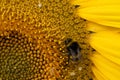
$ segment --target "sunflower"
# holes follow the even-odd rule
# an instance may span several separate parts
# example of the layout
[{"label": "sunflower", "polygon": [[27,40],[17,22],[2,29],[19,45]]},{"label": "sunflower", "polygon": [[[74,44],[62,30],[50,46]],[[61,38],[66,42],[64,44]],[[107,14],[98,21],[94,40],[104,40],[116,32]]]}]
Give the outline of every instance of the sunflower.
[{"label": "sunflower", "polygon": [[[98,0],[96,1],[91,1],[83,0],[79,1],[69,0],[1,0],[0,3],[0,80],[90,80],[95,79],[106,80],[104,79],[112,80],[119,79],[120,62],[119,55],[119,22],[119,1],[114,1],[110,0],[109,2],[107,1],[102,2]],[[67,39],[71,39],[79,45],[81,49],[80,52],[80,60],[76,61],[72,61],[72,56],[70,57],[70,61],[68,65],[68,53],[67,48],[65,42]],[[75,3],[73,4],[70,3]]]},{"label": "sunflower", "polygon": [[[87,31],[86,26],[86,20],[76,15],[76,10],[78,6],[74,5],[71,5],[70,0],[0,0],[0,80],[78,80],[92,80],[92,72],[91,67],[92,63],[89,57],[92,52],[93,48],[89,45],[88,41],[89,31]],[[79,61],[72,61],[72,56],[70,56],[69,65],[68,62],[68,53],[67,48],[65,42],[68,38],[71,39],[79,45],[80,45],[80,54],[81,56]]]},{"label": "sunflower", "polygon": [[94,65],[92,66],[92,70],[94,74],[94,79],[97,80],[119,80],[120,78],[120,44],[119,45],[120,37],[119,39],[120,35],[120,14],[119,8],[120,10],[120,1],[118,0],[102,0],[104,1],[98,0],[76,0],[72,2],[72,3],[76,5],[80,5],[80,6],[77,13],[79,16],[87,20],[87,29],[92,32],[90,36],[89,41],[90,45],[95,49],[95,51],[91,57],[91,59]]}]

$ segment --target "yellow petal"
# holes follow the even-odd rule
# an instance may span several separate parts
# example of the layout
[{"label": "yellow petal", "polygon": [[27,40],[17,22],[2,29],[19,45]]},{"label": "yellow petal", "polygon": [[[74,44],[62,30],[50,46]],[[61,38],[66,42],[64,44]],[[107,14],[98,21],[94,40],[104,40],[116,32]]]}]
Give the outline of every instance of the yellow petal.
[{"label": "yellow petal", "polygon": [[88,3],[89,5],[89,0],[71,0],[71,3],[75,5],[80,5],[81,7],[85,7],[85,4]]},{"label": "yellow petal", "polygon": [[120,28],[120,9],[119,11],[120,7],[120,0],[108,0],[110,1],[106,0],[102,0],[104,1],[98,0],[81,0],[83,1],[79,0],[76,0],[71,3],[78,4],[76,3],[80,4],[81,7],[78,9],[78,13],[77,14],[83,18],[89,21],[97,23],[102,25],[114,27]]},{"label": "yellow petal", "polygon": [[[120,78],[120,66],[115,64],[101,55],[98,53],[94,53],[94,54],[91,58],[92,62],[93,62],[96,68],[94,68],[93,66],[93,71],[95,75],[97,78],[100,77],[101,79],[102,80],[119,80]],[[102,79],[102,77],[105,78],[106,76],[106,79]],[[96,71],[96,69],[97,67],[98,71]],[[100,76],[97,75],[101,75],[101,77]]]},{"label": "yellow petal", "polygon": [[106,76],[101,73],[94,65],[92,68],[92,69],[94,76],[95,74],[94,80],[109,80]]},{"label": "yellow petal", "polygon": [[120,32],[120,28],[116,28],[112,27],[104,26],[93,22],[87,21],[87,30],[89,31],[98,32],[105,31],[109,31]]},{"label": "yellow petal", "polygon": [[89,21],[97,23],[102,25],[114,27],[120,28],[120,12],[119,8],[120,10],[120,5],[107,5],[109,6],[103,5],[104,6],[99,5],[101,6],[96,6],[83,8],[78,10],[78,15],[79,15],[83,18]]},{"label": "yellow petal", "polygon": [[91,46],[102,55],[108,59],[109,59],[115,63],[119,65],[120,65],[120,33],[115,32],[111,31],[102,31],[91,35],[90,42]]},{"label": "yellow petal", "polygon": [[110,1],[106,0],[102,0],[104,1],[98,0],[72,0],[71,3],[75,5],[80,5],[82,7],[80,8],[87,7],[96,6],[101,5],[99,6],[106,5],[114,5],[112,4],[119,5],[120,4],[120,0],[108,0]]}]

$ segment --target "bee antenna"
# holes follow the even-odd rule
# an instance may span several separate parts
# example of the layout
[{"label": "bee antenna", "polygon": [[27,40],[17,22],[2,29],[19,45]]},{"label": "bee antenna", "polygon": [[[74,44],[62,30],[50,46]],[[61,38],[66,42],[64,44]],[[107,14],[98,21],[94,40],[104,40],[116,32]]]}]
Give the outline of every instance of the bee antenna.
[{"label": "bee antenna", "polygon": [[66,45],[70,43],[72,40],[71,38],[68,38],[64,41]]}]

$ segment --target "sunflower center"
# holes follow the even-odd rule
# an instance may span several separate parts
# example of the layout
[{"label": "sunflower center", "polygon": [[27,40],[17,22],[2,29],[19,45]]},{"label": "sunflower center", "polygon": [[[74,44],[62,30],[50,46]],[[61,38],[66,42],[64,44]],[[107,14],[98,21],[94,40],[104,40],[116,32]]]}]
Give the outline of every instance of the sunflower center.
[{"label": "sunflower center", "polygon": [[[0,79],[17,80],[15,79],[22,80],[42,80],[40,79],[54,80],[58,79],[62,80],[66,80],[79,79],[88,80],[92,78],[91,67],[91,62],[89,59],[89,55],[92,51],[92,49],[89,45],[87,40],[88,40],[89,33],[86,29],[85,20],[79,17],[75,14],[77,9],[76,5],[71,5],[69,1],[70,0],[16,0],[11,0],[13,1],[5,0],[1,0],[0,3],[0,56]],[[79,61],[72,61],[71,59],[73,58],[70,58],[70,63],[68,65],[68,58],[66,46],[64,42],[67,38],[71,38],[72,40],[77,42],[81,49],[80,52],[81,56]]]}]

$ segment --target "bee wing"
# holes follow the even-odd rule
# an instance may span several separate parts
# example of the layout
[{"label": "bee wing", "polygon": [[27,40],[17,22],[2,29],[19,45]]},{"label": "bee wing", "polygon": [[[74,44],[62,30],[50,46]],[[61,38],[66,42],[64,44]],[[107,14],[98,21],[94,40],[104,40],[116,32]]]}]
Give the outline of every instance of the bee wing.
[{"label": "bee wing", "polygon": [[77,51],[77,58],[80,59],[81,55],[80,50],[82,49],[78,48]]},{"label": "bee wing", "polygon": [[77,54],[74,50],[70,49],[68,50],[70,50],[70,54],[71,54],[74,61],[76,60]]},{"label": "bee wing", "polygon": [[81,56],[80,52],[80,48],[78,47],[75,52],[73,49],[68,49],[70,50],[70,54],[71,54],[74,61],[77,60],[79,60]]}]

